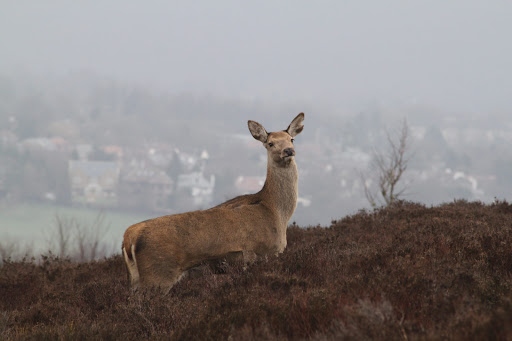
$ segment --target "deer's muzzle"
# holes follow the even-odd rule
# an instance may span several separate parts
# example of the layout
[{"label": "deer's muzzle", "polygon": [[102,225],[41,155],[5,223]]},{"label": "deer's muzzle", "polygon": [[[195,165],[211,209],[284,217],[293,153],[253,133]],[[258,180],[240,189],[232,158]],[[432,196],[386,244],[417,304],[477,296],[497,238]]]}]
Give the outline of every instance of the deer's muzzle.
[{"label": "deer's muzzle", "polygon": [[293,148],[287,148],[283,150],[283,157],[287,157],[294,156],[295,154],[295,152]]}]

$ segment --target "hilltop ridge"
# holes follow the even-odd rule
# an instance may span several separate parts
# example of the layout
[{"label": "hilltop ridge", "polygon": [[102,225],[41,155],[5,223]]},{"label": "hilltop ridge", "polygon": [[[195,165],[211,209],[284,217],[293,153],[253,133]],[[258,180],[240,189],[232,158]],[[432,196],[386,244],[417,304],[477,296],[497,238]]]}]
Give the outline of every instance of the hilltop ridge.
[{"label": "hilltop ridge", "polygon": [[178,283],[167,296],[152,291],[130,295],[121,256],[116,256],[102,261],[78,264],[47,257],[40,265],[30,261],[4,263],[0,270],[0,331],[3,339],[169,339],[306,339],[334,340],[345,337],[361,339],[510,339],[512,335],[512,204],[498,201],[489,205],[476,202],[456,201],[433,208],[414,203],[401,202],[391,207],[370,211],[363,211],[336,221],[326,228],[314,227],[303,229],[293,224],[288,230],[288,247],[282,255],[259,260],[244,270],[242,265],[221,264],[217,269],[202,268]]}]

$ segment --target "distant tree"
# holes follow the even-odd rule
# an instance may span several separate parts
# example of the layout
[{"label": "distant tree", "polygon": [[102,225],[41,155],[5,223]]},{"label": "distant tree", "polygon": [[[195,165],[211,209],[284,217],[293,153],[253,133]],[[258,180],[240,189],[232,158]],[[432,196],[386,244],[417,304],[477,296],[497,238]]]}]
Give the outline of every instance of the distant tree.
[{"label": "distant tree", "polygon": [[407,168],[409,160],[408,157],[410,130],[405,118],[395,139],[389,133],[386,133],[388,146],[387,152],[377,149],[374,150],[374,159],[372,163],[371,171],[374,175],[370,178],[361,172],[361,178],[365,196],[372,207],[376,207],[380,204],[389,205],[400,199],[406,189],[406,186],[399,186],[400,181]]},{"label": "distant tree", "polygon": [[108,252],[103,241],[111,225],[105,223],[105,215],[101,210],[95,218],[92,223],[81,223],[76,218],[63,216],[56,213],[52,229],[48,231],[47,240],[48,249],[53,251],[61,258],[69,258],[72,260],[81,262],[99,259],[106,256]]},{"label": "distant tree", "polygon": [[9,259],[13,260],[17,258],[18,257],[15,257],[16,253],[19,248],[19,245],[14,241],[6,239],[3,239],[0,243],[0,262],[9,260]]}]

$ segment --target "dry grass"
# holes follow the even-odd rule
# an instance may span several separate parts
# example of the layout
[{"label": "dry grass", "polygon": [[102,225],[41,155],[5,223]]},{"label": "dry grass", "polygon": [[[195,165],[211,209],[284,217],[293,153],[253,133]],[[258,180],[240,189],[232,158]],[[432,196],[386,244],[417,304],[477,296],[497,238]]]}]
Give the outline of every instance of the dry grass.
[{"label": "dry grass", "polygon": [[512,205],[501,201],[488,206],[478,203],[456,202],[432,208],[410,203],[401,203],[373,212],[362,212],[333,223],[329,228],[290,228],[288,234],[288,249],[279,257],[260,260],[245,270],[239,265],[224,265],[215,271],[203,267],[198,276],[189,276],[174,287],[168,296],[152,291],[131,295],[127,285],[125,269],[120,255],[101,261],[77,264],[50,257],[38,264],[31,261],[5,262],[0,270],[0,330],[3,339],[71,340],[82,339],[229,339],[237,340],[292,339],[337,340],[342,338],[357,339],[512,339]]}]

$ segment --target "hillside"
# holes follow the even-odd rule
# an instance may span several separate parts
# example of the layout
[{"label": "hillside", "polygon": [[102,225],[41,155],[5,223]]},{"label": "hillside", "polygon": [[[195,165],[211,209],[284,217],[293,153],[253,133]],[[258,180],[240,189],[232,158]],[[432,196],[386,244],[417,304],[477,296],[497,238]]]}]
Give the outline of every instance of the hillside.
[{"label": "hillside", "polygon": [[512,205],[502,201],[489,205],[460,201],[431,208],[412,203],[403,203],[373,212],[361,212],[332,223],[329,228],[316,227],[304,229],[292,225],[288,232],[288,248],[281,256],[260,260],[245,270],[239,265],[222,265],[215,271],[205,268],[184,279],[165,296],[155,292],[131,295],[127,286],[125,269],[120,256],[97,262],[77,264],[47,257],[40,265],[30,262],[7,262],[0,268],[0,339],[169,339],[225,339],[240,340],[263,339],[302,339],[333,340],[345,337],[353,339],[512,339]]}]

